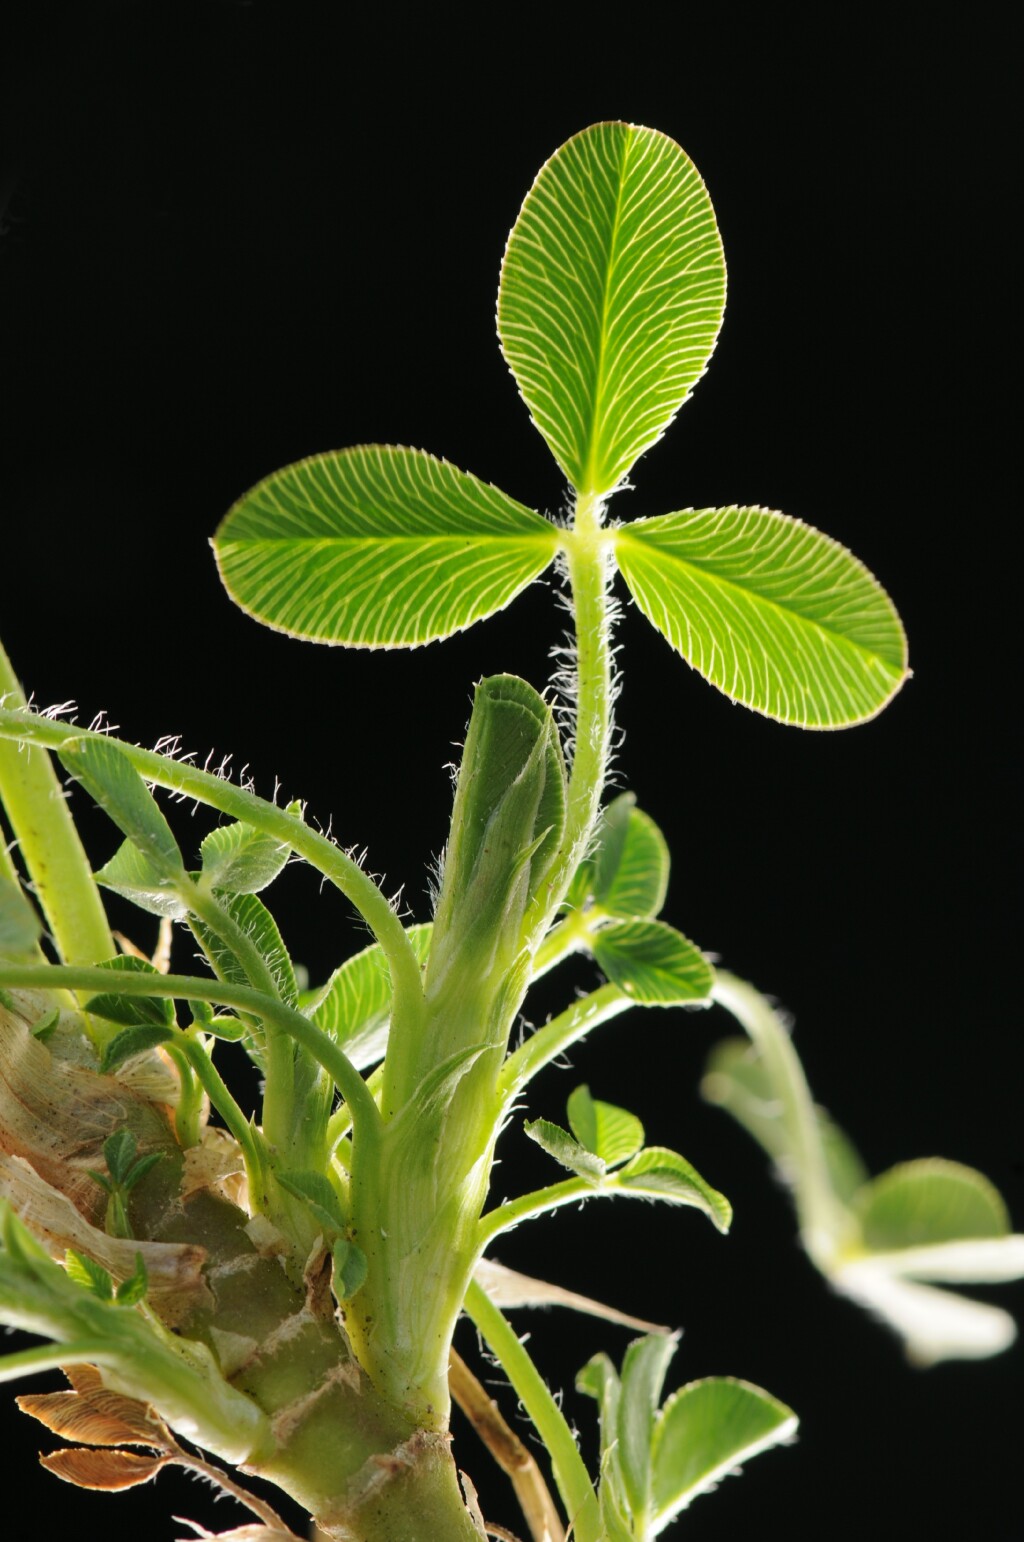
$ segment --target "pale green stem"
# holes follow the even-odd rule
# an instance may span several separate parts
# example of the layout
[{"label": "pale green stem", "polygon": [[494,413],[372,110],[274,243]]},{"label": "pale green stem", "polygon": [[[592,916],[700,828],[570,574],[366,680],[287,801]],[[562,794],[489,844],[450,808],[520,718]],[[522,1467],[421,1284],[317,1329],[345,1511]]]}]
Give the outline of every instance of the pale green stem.
[{"label": "pale green stem", "polygon": [[597,1026],[616,1017],[638,1003],[613,984],[606,984],[594,992],[576,1001],[562,1013],[534,1032],[505,1062],[499,1082],[500,1093],[506,1098],[511,1097],[542,1068]]},{"label": "pale green stem", "polygon": [[224,1121],[226,1127],[238,1144],[246,1162],[246,1175],[254,1198],[262,1194],[264,1185],[263,1164],[261,1146],[248,1121],[215,1067],[210,1055],[198,1040],[190,1036],[184,1036],[169,1046],[170,1051],[180,1053],[188,1063],[211,1104]]},{"label": "pale green stem", "polygon": [[109,1352],[110,1346],[108,1341],[97,1339],[76,1341],[54,1345],[46,1344],[0,1357],[0,1382],[15,1380],[26,1375],[58,1369],[77,1363],[100,1363]]},{"label": "pale green stem", "polygon": [[576,505],[573,527],[563,535],[562,541],[573,600],[576,641],[576,708],[574,752],[568,790],[565,831],[561,859],[551,877],[548,919],[558,907],[592,836],[607,773],[612,725],[611,698],[612,669],[608,590],[611,557],[607,535],[602,528],[603,503],[593,496],[581,496]]},{"label": "pale green stem", "polygon": [[574,911],[551,929],[540,944],[534,956],[531,972],[531,978],[534,982],[571,955],[588,948],[590,932],[580,913]]},{"label": "pale green stem", "polygon": [[815,1263],[827,1272],[849,1223],[845,1209],[837,1199],[831,1183],[814,1103],[799,1059],[794,1050],[786,1026],[770,1004],[753,986],[719,969],[713,989],[713,999],[728,1010],[745,1029],[760,1054],[764,1069],[782,1105],[782,1119],[792,1147],[794,1192],[803,1242]]},{"label": "pale green stem", "polygon": [[478,1251],[482,1254],[495,1237],[517,1226],[523,1221],[537,1217],[565,1205],[614,1192],[606,1180],[600,1187],[581,1177],[572,1177],[508,1201],[483,1215],[478,1224]]},{"label": "pale green stem", "polygon": [[[326,1070],[351,1108],[356,1134],[366,1141],[375,1141],[381,1128],[381,1116],[360,1074],[336,1044],[298,1012],[250,988],[220,981],[173,974],[117,974],[116,985],[117,994],[176,998],[232,1007],[260,1015],[296,1040]],[[28,989],[47,989],[50,985],[99,994],[110,993],[112,977],[108,969],[63,966],[33,966],[0,964],[0,986]]]},{"label": "pale green stem", "polygon": [[[380,944],[389,965],[396,1003],[404,1003],[406,1010],[418,1011],[423,999],[420,967],[401,923],[381,891],[360,866],[329,839],[310,829],[301,818],[211,773],[108,736],[34,716],[29,713],[0,709],[0,738],[58,749],[70,739],[88,739],[116,745],[145,780],[206,804],[233,818],[245,821],[289,847],[327,877],[359,911]],[[114,951],[113,943],[103,957],[111,957]]]},{"label": "pale green stem", "polygon": [[[70,964],[93,964],[112,957],[116,951],[90,865],[67,806],[61,785],[46,751],[3,741],[0,745],[0,802],[4,805],[28,873],[60,956]],[[0,715],[5,719],[17,718],[16,708],[24,708],[24,696],[6,654],[0,645]],[[67,735],[67,725],[47,723],[60,739]]]},{"label": "pale green stem", "polygon": [[575,1542],[602,1542],[602,1528],[596,1494],[570,1428],[555,1399],[510,1324],[475,1280],[469,1285],[464,1308],[500,1364],[539,1435],[551,1459],[554,1476],[568,1516]]}]

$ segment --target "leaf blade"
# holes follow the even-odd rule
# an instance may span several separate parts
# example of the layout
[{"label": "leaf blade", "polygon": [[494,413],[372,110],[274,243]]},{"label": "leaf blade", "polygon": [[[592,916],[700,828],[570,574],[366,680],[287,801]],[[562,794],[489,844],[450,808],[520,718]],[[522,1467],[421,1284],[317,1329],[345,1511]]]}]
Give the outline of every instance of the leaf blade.
[{"label": "leaf blade", "polygon": [[603,497],[619,486],[639,456],[659,439],[704,371],[717,338],[725,301],[725,265],[711,201],[696,170],[680,147],[662,133],[624,123],[598,123],[569,139],[539,171],[510,235],[502,267],[498,306],[498,329],[503,352],[534,422],[572,485],[582,494]]},{"label": "leaf blade", "polygon": [[846,727],[877,715],[908,677],[906,637],[892,602],[867,569],[840,544],[792,517],[757,507],[731,506],[719,509],[686,510],[621,526],[615,535],[616,562],[639,609],[696,670],[731,699],[780,722],[818,729]]},{"label": "leaf blade", "polygon": [[595,933],[590,942],[593,954],[600,967],[612,982],[640,1004],[665,1006],[706,1002],[711,992],[714,976],[712,967],[693,943],[665,923],[654,921],[614,921]]},{"label": "leaf blade", "polygon": [[557,531],[547,520],[476,477],[420,450],[370,445],[314,456],[278,471],[251,489],[228,513],[212,539],[220,575],[231,597],[249,614],[278,631],[315,641],[354,647],[415,647],[446,637],[505,607],[552,562],[558,547]]}]

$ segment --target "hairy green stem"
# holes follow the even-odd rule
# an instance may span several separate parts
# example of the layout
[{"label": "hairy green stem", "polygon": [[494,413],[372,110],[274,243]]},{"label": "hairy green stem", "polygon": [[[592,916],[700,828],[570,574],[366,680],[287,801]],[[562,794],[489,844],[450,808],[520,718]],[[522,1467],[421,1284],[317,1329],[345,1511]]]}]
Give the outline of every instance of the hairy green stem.
[{"label": "hairy green stem", "polygon": [[505,1202],[482,1216],[478,1226],[479,1253],[483,1252],[498,1235],[514,1228],[524,1221],[547,1213],[563,1205],[614,1192],[613,1188],[600,1186],[581,1177],[572,1177]]},{"label": "hairy green stem", "polygon": [[[0,738],[57,749],[71,739],[89,739],[116,744],[136,770],[149,782],[205,803],[230,817],[243,820],[285,844],[322,873],[355,906],[382,947],[391,975],[396,1010],[418,1011],[423,998],[419,965],[400,920],[379,888],[357,863],[329,839],[308,827],[301,818],[209,772],[103,734],[41,718],[29,712],[0,708]],[[115,952],[112,942],[100,957],[109,957]]]},{"label": "hairy green stem", "polygon": [[465,1310],[502,1367],[549,1454],[556,1482],[570,1521],[575,1542],[602,1542],[602,1531],[597,1498],[570,1428],[556,1401],[510,1324],[475,1280],[467,1290]]},{"label": "hairy green stem", "polygon": [[[0,767],[0,802],[6,808],[13,832],[58,951],[68,964],[93,964],[112,956],[116,951],[90,865],[67,806],[63,790],[48,754],[41,748],[9,742],[11,736],[0,733]],[[6,653],[0,648],[0,714],[5,720],[19,718],[25,699]],[[59,724],[47,723],[60,737],[65,731]]]},{"label": "hairy green stem", "polygon": [[636,1001],[612,984],[607,984],[576,1001],[563,1012],[538,1029],[505,1060],[499,1083],[501,1093],[510,1099],[541,1069],[596,1027],[637,1005]]}]

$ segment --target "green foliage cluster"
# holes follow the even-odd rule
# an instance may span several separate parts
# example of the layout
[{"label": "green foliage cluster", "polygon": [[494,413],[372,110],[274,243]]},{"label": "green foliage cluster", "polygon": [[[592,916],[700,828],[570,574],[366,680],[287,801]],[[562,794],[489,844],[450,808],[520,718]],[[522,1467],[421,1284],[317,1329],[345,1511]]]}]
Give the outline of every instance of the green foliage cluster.
[{"label": "green foliage cluster", "polygon": [[[606,122],[576,135],[543,166],[509,236],[497,302],[500,344],[530,414],[571,488],[571,516],[560,523],[422,450],[367,445],[314,456],[265,478],[228,512],[213,542],[226,590],[256,620],[294,636],[347,647],[414,647],[451,635],[500,610],[551,568],[564,581],[573,610],[571,736],[561,731],[550,697],[512,674],[477,684],[433,920],[407,927],[357,861],[310,825],[300,804],[282,808],[193,765],[29,711],[0,655],[0,790],[21,866],[0,843],[0,983],[2,998],[0,1318],[47,1341],[0,1361],[2,1378],[82,1360],[193,1442],[277,1481],[334,1537],[479,1538],[481,1519],[460,1493],[446,1443],[453,1328],[465,1310],[506,1372],[549,1453],[562,1512],[538,1486],[523,1510],[535,1538],[570,1526],[576,1542],[646,1542],[740,1462],[793,1435],[796,1416],[767,1392],[733,1378],[702,1379],[661,1398],[676,1336],[651,1332],[629,1346],[620,1367],[599,1353],[578,1381],[598,1405],[602,1457],[589,1474],[562,1412],[498,1306],[481,1264],[497,1236],[530,1218],[594,1196],[653,1199],[700,1212],[726,1233],[730,1204],[681,1153],[647,1144],[640,1118],[577,1087],[568,1098],[565,1124],[517,1116],[536,1074],[598,1026],[632,1008],[725,1006],[746,1033],[713,1052],[704,1092],[747,1126],[791,1183],[807,1252],[833,1283],[892,1323],[918,1361],[995,1352],[1013,1332],[1005,1313],[933,1287],[935,1282],[1009,1279],[1024,1272],[1024,1246],[987,1181],[952,1162],[911,1162],[869,1182],[852,1147],[812,1100],[785,1026],[771,1006],[663,918],[670,857],[661,830],[628,793],[605,801],[612,730],[614,576],[669,645],[730,699],[780,721],[820,730],[850,726],[879,713],[907,678],[906,640],[891,600],[858,560],[829,538],[778,511],[731,505],[621,523],[610,510],[641,455],[659,440],[707,367],[724,311],[726,270],[711,201],[690,159],[662,133]],[[310,865],[349,900],[374,939],[313,988],[301,981],[264,895],[291,859]],[[3,1101],[28,1063],[54,1077],[52,1145],[71,1151],[86,1086],[103,1161],[65,1185]],[[578,953],[604,978],[512,1048],[509,1038],[532,983]],[[495,1203],[489,1185],[497,1141],[511,1122],[557,1163],[545,1187]],[[47,752],[113,822],[122,844],[92,875]],[[104,889],[159,920],[163,942],[152,960],[116,950],[99,895]],[[220,1042],[239,1042],[265,1080],[260,1118],[247,1119],[216,1065]],[[186,861],[155,790],[188,796],[224,818]],[[188,930],[208,972],[173,972],[166,942],[172,925]],[[548,1300],[553,1287],[514,1277],[505,1306]],[[224,1283],[246,1269],[265,1283],[245,1296]],[[83,1086],[60,1100],[72,1065]],[[155,1289],[174,1264],[179,1286]]]}]

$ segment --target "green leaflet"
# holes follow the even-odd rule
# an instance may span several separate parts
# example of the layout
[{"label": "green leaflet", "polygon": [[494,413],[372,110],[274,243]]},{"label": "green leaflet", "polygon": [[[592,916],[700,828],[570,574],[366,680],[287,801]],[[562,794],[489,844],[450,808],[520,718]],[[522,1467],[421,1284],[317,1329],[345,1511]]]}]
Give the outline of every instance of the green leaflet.
[{"label": "green leaflet", "polygon": [[159,869],[146,858],[130,840],[125,840],[112,858],[94,875],[97,883],[129,900],[147,912],[177,920],[184,919],[188,909],[180,897],[179,873],[166,877],[166,869]]},{"label": "green leaflet", "polygon": [[744,1462],[775,1445],[793,1439],[798,1421],[791,1409],[755,1385],[731,1378],[710,1378],[689,1384],[670,1396],[657,1418],[651,1450],[654,1523],[651,1535],[657,1535],[695,1497],[714,1488],[721,1479],[737,1470]]},{"label": "green leaflet", "polygon": [[969,1239],[1003,1237],[1011,1231],[1006,1205],[993,1184],[982,1174],[961,1164],[939,1159],[926,1159],[899,1164],[864,1186],[855,1199],[864,1245],[872,1251],[887,1251]]},{"label": "green leaflet", "polygon": [[624,919],[644,919],[656,916],[663,906],[667,890],[670,865],[669,851],[662,832],[650,817],[635,807],[635,795],[624,792],[603,810],[593,852],[578,867],[567,897],[567,905],[581,909],[589,903],[608,916]]},{"label": "green leaflet", "polygon": [[321,642],[366,647],[418,646],[450,635],[503,608],[550,564],[557,550],[558,533],[548,521],[486,483],[425,452],[390,446],[363,446],[315,456],[274,473],[246,494],[224,518],[212,542],[221,576],[232,598],[248,613],[278,631]]},{"label": "green leaflet", "polygon": [[541,1118],[524,1123],[524,1132],[560,1164],[595,1186],[599,1186],[606,1173],[606,1162],[562,1128],[553,1122]]},{"label": "green leaflet", "polygon": [[[337,969],[319,997],[311,1018],[316,1026],[331,1036],[357,1068],[362,1070],[383,1058],[386,1048],[390,1022],[392,991],[386,960],[379,944],[373,944],[347,960]],[[407,927],[406,934],[421,965],[426,964],[433,927],[428,923]]]},{"label": "green leaflet", "polygon": [[678,1342],[678,1335],[651,1335],[631,1343],[624,1357],[621,1379],[605,1354],[595,1356],[577,1376],[577,1389],[597,1399],[600,1411],[601,1507],[611,1535],[651,1542],[696,1496],[709,1491],[744,1462],[794,1435],[798,1423],[792,1410],[756,1386],[730,1378],[709,1378],[682,1387],[658,1407],[665,1374]]},{"label": "green leaflet", "polygon": [[[87,1011],[129,1029],[146,1027],[165,1029],[164,1037],[169,1038],[174,1021],[173,1000],[164,996],[145,996],[120,994],[115,990],[94,996],[87,1003]],[[115,973],[130,974],[150,974],[159,979],[158,971],[149,963],[129,955],[123,955],[102,963],[99,967]],[[123,1035],[117,1035],[104,1053],[104,1070],[108,1069],[107,1056]],[[125,1057],[119,1056],[115,1064]]]},{"label": "green leaflet", "polygon": [[[268,886],[282,872],[291,852],[288,846],[244,821],[235,821],[215,828],[202,842],[200,847],[202,862],[201,880],[212,888],[233,893],[256,893]],[[301,815],[301,805],[296,803],[289,806],[286,812]]]},{"label": "green leaflet", "polygon": [[720,1232],[728,1232],[732,1218],[732,1207],[724,1195],[712,1188],[692,1166],[679,1154],[666,1148],[654,1146],[645,1148],[608,1180],[609,1191],[613,1192],[612,1185],[620,1192],[696,1207],[704,1212]]},{"label": "green leaflet", "polygon": [[613,921],[592,936],[590,946],[599,966],[613,983],[639,1003],[647,1005],[668,1005],[706,1002],[711,992],[714,976],[712,967],[694,945],[680,933],[661,921]]},{"label": "green leaflet", "polygon": [[162,880],[171,882],[184,875],[184,866],[174,835],[142,778],[115,744],[96,739],[78,738],[66,742],[59,752],[59,758],[70,775],[78,781],[145,858],[149,869]]},{"label": "green leaflet", "polygon": [[581,1144],[589,1151],[597,1155],[607,1166],[612,1167],[633,1157],[643,1145],[644,1131],[642,1123],[635,1115],[615,1105],[593,1099],[587,1086],[580,1086],[570,1095],[567,1105],[567,1113],[571,1130]]},{"label": "green leaflet", "polygon": [[498,303],[498,326],[502,349],[532,417],[569,481],[581,494],[603,497],[620,485],[639,456],[658,440],[704,371],[718,335],[725,303],[725,265],[711,202],[696,169],[679,146],[661,133],[623,123],[598,123],[567,141],[541,169],[512,230],[503,262]]},{"label": "green leaflet", "polygon": [[33,906],[18,883],[0,874],[0,956],[15,958],[31,953],[42,934],[42,924]]},{"label": "green leaflet", "polygon": [[[245,934],[268,966],[281,1000],[289,1007],[297,1005],[298,993],[292,963],[273,917],[261,900],[254,894],[223,895],[220,902],[228,916]],[[232,950],[205,922],[194,916],[191,923],[221,979],[245,986],[251,983],[243,965]]]},{"label": "green leaflet", "polygon": [[335,1238],[345,1230],[346,1218],[337,1194],[329,1180],[324,1174],[310,1171],[277,1172],[277,1180],[285,1190],[305,1203],[316,1221],[323,1229],[327,1238]]},{"label": "green leaflet", "polygon": [[732,699],[777,720],[810,728],[840,728],[874,717],[907,678],[906,640],[898,615],[885,592],[864,566],[838,543],[793,518],[760,508],[689,510],[635,522],[614,532],[617,564],[639,608],[695,669]]}]

